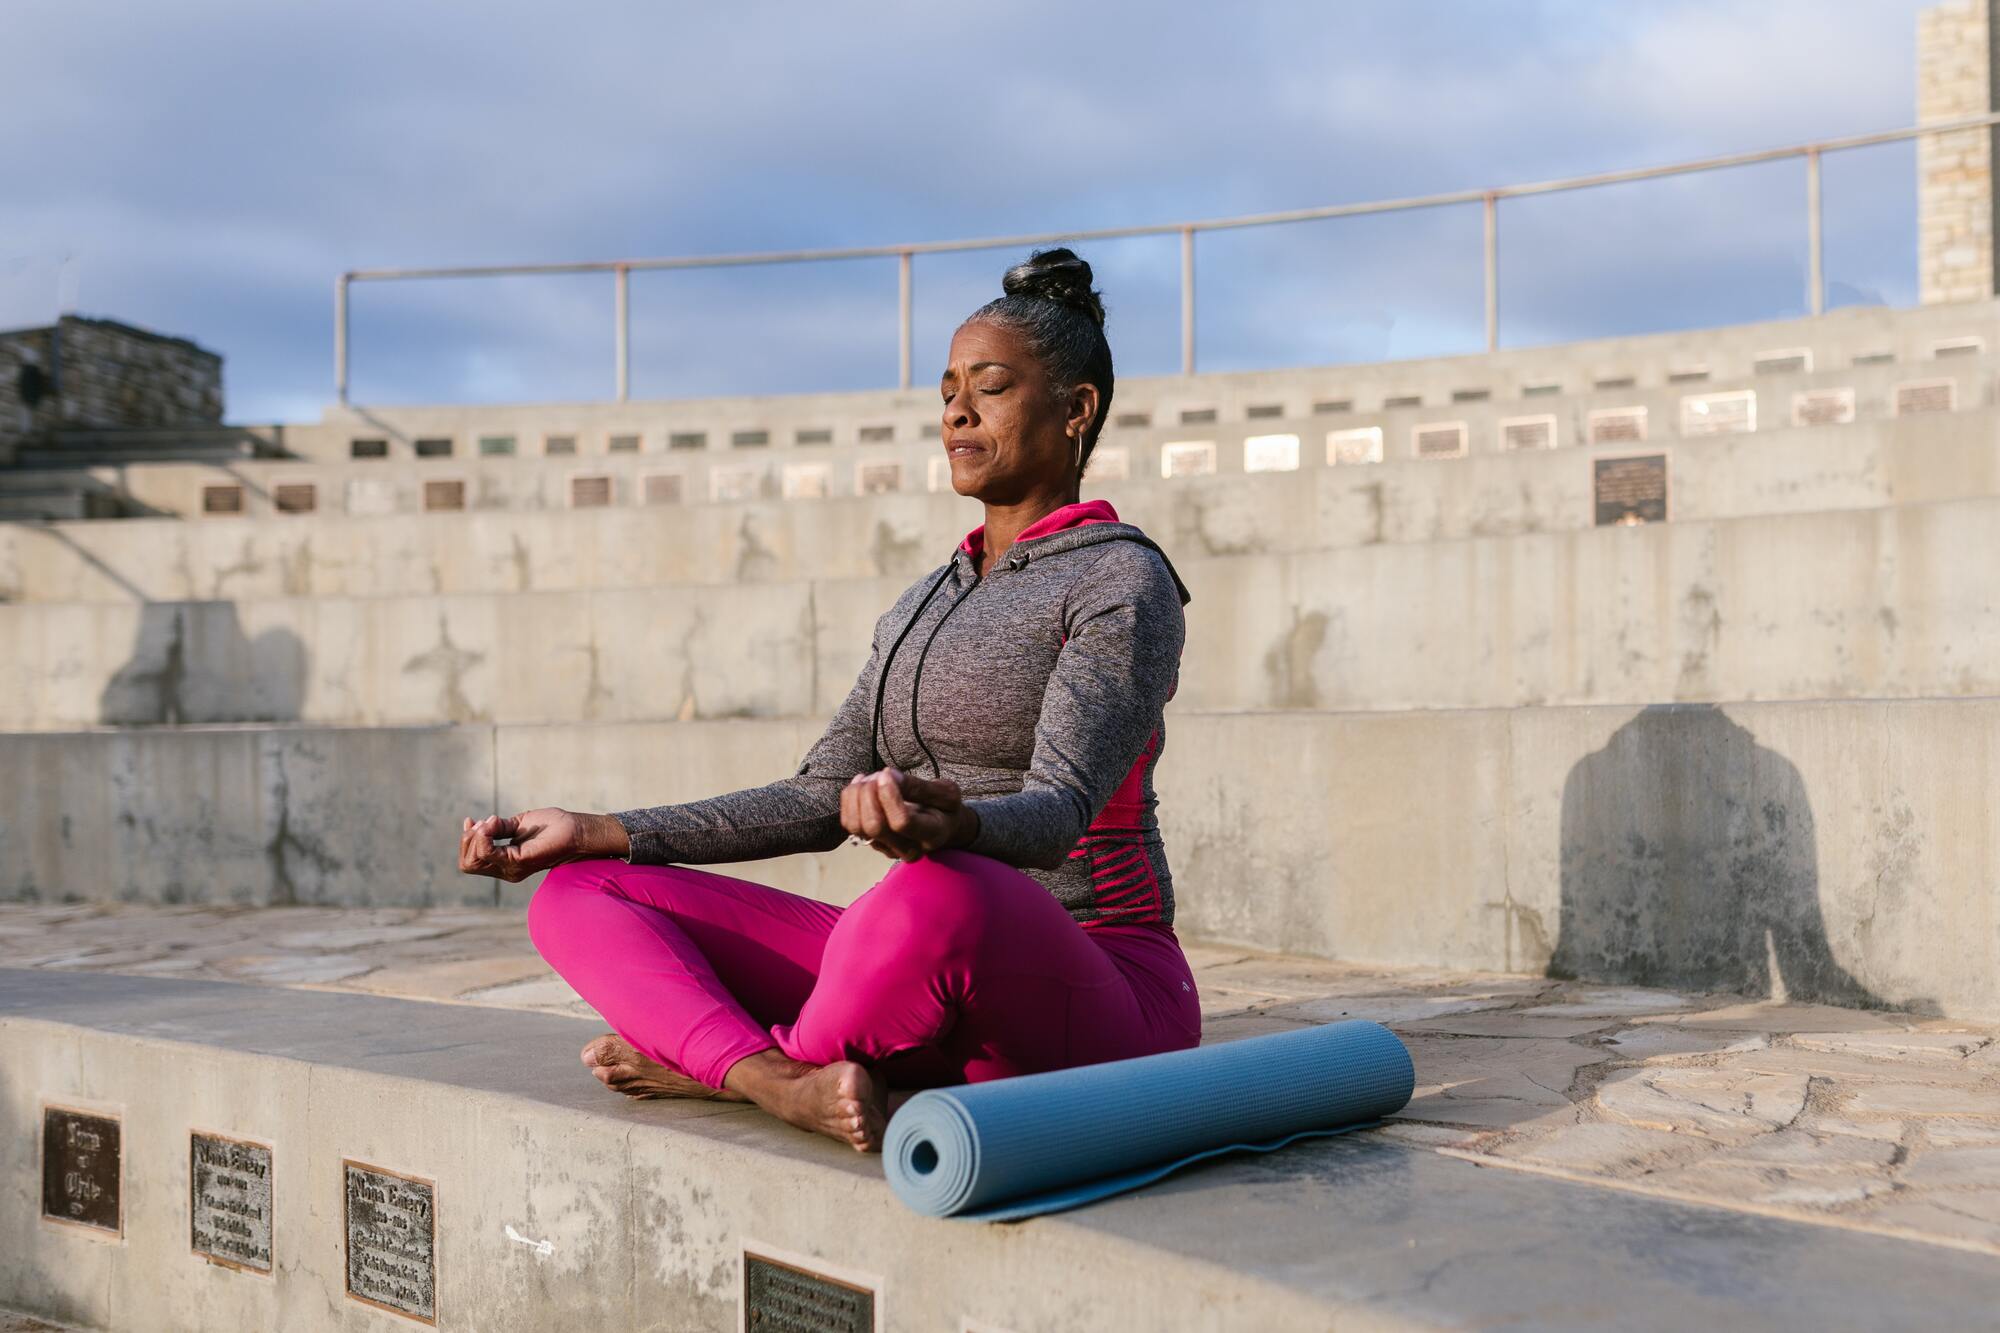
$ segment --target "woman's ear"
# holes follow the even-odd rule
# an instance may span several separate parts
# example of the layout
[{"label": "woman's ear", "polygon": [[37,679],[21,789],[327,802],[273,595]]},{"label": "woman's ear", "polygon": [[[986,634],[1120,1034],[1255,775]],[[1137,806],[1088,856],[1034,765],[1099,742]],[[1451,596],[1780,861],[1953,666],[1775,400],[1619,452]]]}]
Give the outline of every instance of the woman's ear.
[{"label": "woman's ear", "polygon": [[1070,396],[1066,425],[1068,434],[1075,436],[1086,433],[1097,414],[1100,397],[1098,387],[1090,382],[1077,385]]}]

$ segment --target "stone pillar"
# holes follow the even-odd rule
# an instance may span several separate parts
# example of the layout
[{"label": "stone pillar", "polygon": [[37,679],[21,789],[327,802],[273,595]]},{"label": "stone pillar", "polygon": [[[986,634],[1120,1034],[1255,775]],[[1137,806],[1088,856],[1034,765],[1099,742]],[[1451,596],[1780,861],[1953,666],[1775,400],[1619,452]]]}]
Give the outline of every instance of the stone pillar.
[{"label": "stone pillar", "polygon": [[[1921,301],[1926,304],[1989,299],[1997,293],[1993,199],[1994,129],[1979,129],[1929,136],[1918,140],[1919,258]],[[1950,121],[2000,110],[1993,45],[2000,32],[2000,0],[1949,0],[1921,12],[1918,22],[1918,123]]]}]

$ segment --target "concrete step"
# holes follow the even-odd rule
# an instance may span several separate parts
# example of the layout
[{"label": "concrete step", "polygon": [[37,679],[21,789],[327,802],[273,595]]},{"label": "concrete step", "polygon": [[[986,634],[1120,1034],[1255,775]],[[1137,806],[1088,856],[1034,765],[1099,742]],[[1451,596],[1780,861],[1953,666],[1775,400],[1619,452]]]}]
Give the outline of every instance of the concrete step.
[{"label": "concrete step", "polygon": [[[1263,556],[1183,557],[1176,565],[1194,594],[1175,708],[1186,711],[1328,708],[1377,710],[2000,694],[2000,602],[1988,571],[2000,565],[2000,497],[1879,509]],[[116,725],[256,721],[375,726],[487,720],[518,723],[829,715],[864,665],[869,630],[905,582],[874,578],[486,595],[0,606],[0,728],[21,731]]]},{"label": "concrete step", "polygon": [[[357,517],[343,513],[337,483],[310,469],[274,470],[251,485],[233,473],[207,472],[200,484],[244,485],[245,515],[194,523],[163,519],[85,525],[48,534],[0,534],[0,586],[25,601],[156,600],[548,591],[861,577],[916,578],[981,520],[977,504],[948,493],[696,505],[569,510],[560,493],[528,510]],[[1391,462],[1371,467],[1308,467],[1296,473],[1218,475],[1173,481],[1088,482],[1177,557],[1260,555],[1587,529],[1594,525],[1592,461],[1594,451],[1567,448],[1452,460]],[[2000,409],[1680,441],[1659,446],[1670,457],[1670,513],[1676,522],[1901,505],[2000,493]],[[312,484],[318,507],[312,515],[268,514],[278,484]],[[613,458],[615,486],[636,492],[648,463]],[[159,503],[180,513],[200,512],[199,488]],[[398,484],[418,488],[428,475],[425,464],[397,469]]]},{"label": "concrete step", "polygon": [[[1403,444],[1418,421],[1457,418],[1492,424],[1497,417],[1547,412],[1552,400],[1572,399],[1585,411],[1651,401],[1655,438],[1677,423],[1679,398],[1748,384],[1760,389],[1762,424],[1787,416],[1789,389],[1802,382],[1888,384],[1952,374],[1982,361],[2000,341],[2000,306],[1989,300],[1903,310],[1846,308],[1815,318],[1502,350],[1495,353],[1185,376],[1120,376],[1113,406],[1113,432],[1126,435],[1118,419],[1138,416],[1149,430],[1201,435],[1205,426],[1345,418],[1362,425],[1381,420]],[[330,463],[345,461],[355,439],[381,442],[392,459],[410,459],[417,439],[447,439],[468,462],[482,437],[505,437],[520,455],[539,455],[550,435],[573,441],[581,460],[595,465],[616,436],[632,436],[647,453],[678,454],[700,472],[703,457],[886,458],[921,463],[921,431],[938,423],[938,401],[932,389],[654,401],[496,405],[343,406],[329,409],[320,423],[289,428],[296,452]],[[707,449],[669,450],[669,436],[691,432],[704,439]],[[729,447],[745,432],[765,442],[760,450]],[[1497,433],[1480,428],[1475,450],[1493,447]],[[821,444],[793,446],[799,431],[812,431]]]},{"label": "concrete step", "polygon": [[[772,1261],[840,1283],[850,1312],[862,1290],[872,1308],[849,1326],[881,1330],[1052,1327],[1194,1329],[1444,1328],[1862,1328],[1973,1326],[2000,1296],[1996,1256],[1476,1166],[1376,1132],[1206,1163],[1132,1195],[1011,1226],[919,1218],[892,1199],[878,1162],[737,1104],[617,1101],[578,1072],[575,1052],[600,1025],[545,1015],[280,990],[136,978],[0,970],[0,1254],[0,1298],[19,1308],[115,1328],[155,1319],[211,1327],[327,1327],[359,1320],[350,1254],[398,1264],[406,1275],[401,1292],[359,1281],[363,1292],[426,1311],[440,1328],[654,1327],[680,1329],[751,1327]],[[194,1135],[238,1140],[270,1189],[243,1189],[248,1248],[270,1236],[267,1262],[224,1267],[190,1252]],[[40,1155],[51,1103],[89,1131],[117,1121],[116,1167],[97,1156],[80,1174],[104,1190],[85,1211],[113,1223],[117,1241],[41,1217]],[[428,1224],[397,1232],[396,1254],[347,1200],[372,1186],[376,1217]]]},{"label": "concrete step", "polygon": [[[1567,974],[1621,984],[1670,984],[1968,1018],[2000,1017],[2000,937],[1991,923],[2000,701],[1981,699],[1361,713],[1177,714],[1156,778],[1180,927],[1192,935],[1325,958]],[[532,888],[459,876],[455,848],[463,816],[552,805],[598,811],[697,799],[789,776],[820,730],[810,721],[731,722],[399,729],[199,728],[0,737],[0,896],[16,899],[354,905],[523,903]],[[880,857],[862,847],[759,863],[742,873],[834,903],[849,902],[881,875]]]}]

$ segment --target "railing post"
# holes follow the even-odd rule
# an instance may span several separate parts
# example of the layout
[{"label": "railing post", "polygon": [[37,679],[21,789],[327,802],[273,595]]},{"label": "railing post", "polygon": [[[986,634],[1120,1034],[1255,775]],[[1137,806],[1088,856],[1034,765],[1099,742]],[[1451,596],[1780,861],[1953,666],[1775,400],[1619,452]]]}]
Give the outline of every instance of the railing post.
[{"label": "railing post", "polygon": [[1194,312],[1194,231],[1192,227],[1183,227],[1180,234],[1181,240],[1181,374],[1193,375],[1195,365]]},{"label": "railing post", "polygon": [[1808,283],[1809,310],[1814,317],[1824,313],[1824,284],[1823,261],[1821,152],[1816,146],[1806,150],[1807,172],[1807,201],[1809,250]]},{"label": "railing post", "polygon": [[1490,191],[1485,194],[1483,202],[1484,240],[1485,328],[1486,350],[1490,352],[1498,351],[1498,266],[1497,243],[1497,195]]},{"label": "railing post", "polygon": [[912,252],[904,251],[899,254],[898,272],[899,282],[899,388],[908,390],[912,383],[912,299]]},{"label": "railing post", "polygon": [[615,267],[615,316],[616,400],[621,403],[627,402],[629,394],[629,267],[621,264]]},{"label": "railing post", "polygon": [[349,277],[345,272],[336,278],[334,337],[334,369],[336,384],[337,402],[345,406],[349,398],[348,371],[348,317]]}]

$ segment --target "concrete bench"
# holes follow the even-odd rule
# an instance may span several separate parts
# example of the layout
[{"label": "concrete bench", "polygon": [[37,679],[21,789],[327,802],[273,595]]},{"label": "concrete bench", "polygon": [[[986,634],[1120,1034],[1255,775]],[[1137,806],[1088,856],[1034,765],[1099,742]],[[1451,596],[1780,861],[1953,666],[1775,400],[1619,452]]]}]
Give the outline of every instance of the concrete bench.
[{"label": "concrete bench", "polygon": [[[1973,1327],[2000,1301],[2000,1262],[1989,1256],[1655,1199],[1473,1165],[1368,1135],[1202,1164],[1143,1192],[1008,1227],[919,1217],[892,1199],[877,1158],[861,1156],[738,1104],[618,1101],[579,1073],[575,1053],[599,1025],[544,1015],[197,982],[0,969],[0,1304],[99,1327],[390,1328],[349,1292],[354,1253],[363,1294],[430,1313],[440,1329],[743,1328],[745,1297],[833,1303],[868,1331],[1093,1328],[1314,1330],[1529,1326],[1552,1329]],[[216,1240],[195,1224],[192,1159],[224,1139],[247,1145],[270,1193],[245,1192],[234,1266],[212,1263],[193,1248]],[[50,1105],[86,1132],[117,1122],[116,1167],[97,1155],[79,1173],[115,1198],[57,1180],[56,1203],[107,1227],[46,1220],[40,1167]],[[268,1221],[268,1260],[255,1260]],[[428,1211],[435,1239],[416,1235]]]}]

